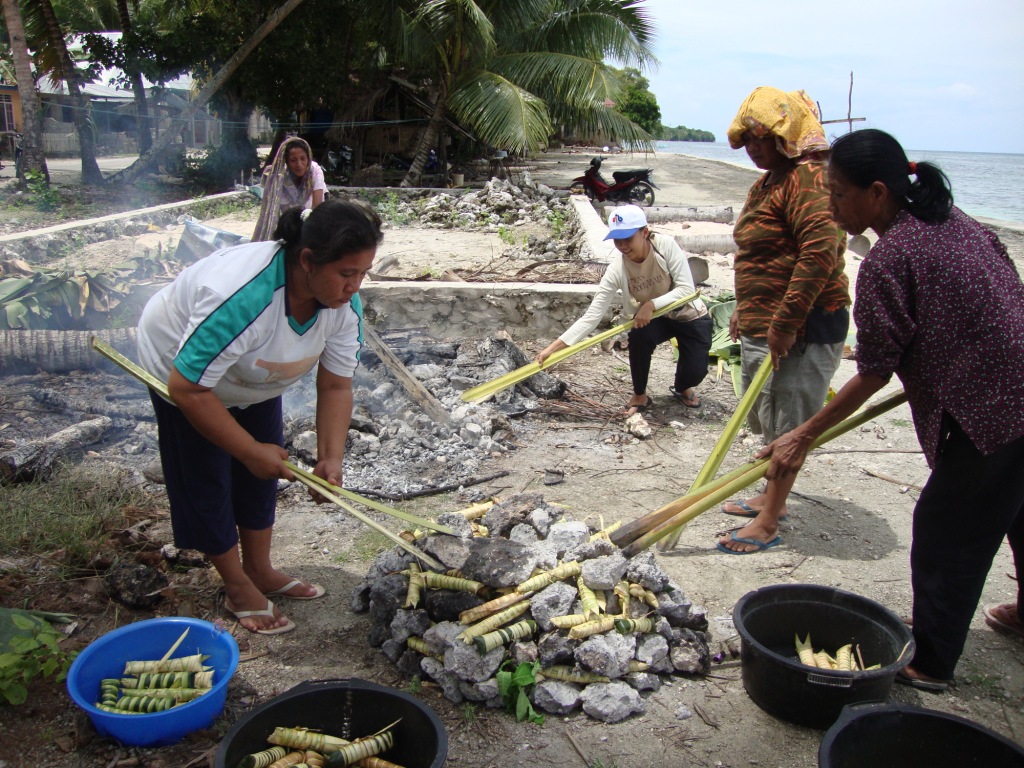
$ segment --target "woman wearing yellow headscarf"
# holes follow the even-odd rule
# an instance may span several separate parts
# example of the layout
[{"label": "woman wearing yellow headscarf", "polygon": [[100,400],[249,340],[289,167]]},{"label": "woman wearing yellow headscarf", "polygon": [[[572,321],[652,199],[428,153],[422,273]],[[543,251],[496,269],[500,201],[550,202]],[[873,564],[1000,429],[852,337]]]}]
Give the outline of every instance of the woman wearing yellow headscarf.
[{"label": "woman wearing yellow headscarf", "polygon": [[[772,87],[758,87],[746,98],[726,133],[733,149],[745,148],[753,163],[765,171],[751,188],[733,231],[738,247],[734,263],[737,307],[729,325],[732,338],[740,340],[744,386],[748,385],[767,355],[771,356],[774,370],[748,417],[752,430],[769,442],[803,422],[823,406],[831,379],[838,367],[849,326],[850,295],[844,269],[845,236],[835,224],[829,211],[826,169],[828,145],[814,102],[802,91],[787,93]],[[781,543],[776,533],[778,520],[764,521],[757,518],[766,500],[762,493],[752,499],[728,501],[722,508],[723,513],[755,519],[718,546],[731,554],[750,554]]]}]

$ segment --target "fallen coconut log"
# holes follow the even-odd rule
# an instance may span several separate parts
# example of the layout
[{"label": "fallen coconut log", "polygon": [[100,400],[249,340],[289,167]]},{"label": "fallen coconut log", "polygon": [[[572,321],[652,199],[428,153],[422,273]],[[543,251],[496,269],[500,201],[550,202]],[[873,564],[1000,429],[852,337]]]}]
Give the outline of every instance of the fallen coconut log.
[{"label": "fallen coconut log", "polygon": [[0,479],[9,482],[29,481],[35,479],[44,479],[50,476],[57,461],[74,451],[101,439],[114,423],[111,418],[101,416],[80,423],[59,431],[46,438],[22,443],[0,455]]},{"label": "fallen coconut log", "polygon": [[[702,206],[696,207],[674,206],[653,206],[646,209],[647,222],[654,224],[665,222],[678,222],[683,221],[710,222],[728,224],[734,222],[735,214],[731,206]],[[618,203],[604,203],[600,208],[613,207]],[[601,218],[605,218],[603,210]]]},{"label": "fallen coconut log", "polygon": [[0,330],[0,375],[43,372],[54,373],[63,373],[74,370],[117,370],[116,366],[93,353],[90,339],[94,336],[121,352],[136,349],[136,328],[121,328],[95,331],[47,330]]},{"label": "fallen coconut log", "polygon": [[739,248],[731,232],[724,234],[689,234],[677,235],[673,238],[684,252],[700,254],[705,253],[734,253]]}]

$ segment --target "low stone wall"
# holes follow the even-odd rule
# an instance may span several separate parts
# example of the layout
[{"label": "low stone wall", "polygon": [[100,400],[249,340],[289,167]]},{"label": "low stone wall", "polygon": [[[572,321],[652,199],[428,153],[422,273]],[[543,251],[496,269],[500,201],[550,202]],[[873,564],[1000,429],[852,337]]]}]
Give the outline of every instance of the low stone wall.
[{"label": "low stone wall", "polygon": [[187,201],[167,204],[90,219],[76,221],[29,231],[0,236],[0,259],[19,258],[30,264],[36,264],[70,252],[77,248],[93,243],[147,232],[150,225],[164,226],[186,215],[201,218],[213,207],[232,202],[242,203],[251,197],[248,191],[235,191]]}]

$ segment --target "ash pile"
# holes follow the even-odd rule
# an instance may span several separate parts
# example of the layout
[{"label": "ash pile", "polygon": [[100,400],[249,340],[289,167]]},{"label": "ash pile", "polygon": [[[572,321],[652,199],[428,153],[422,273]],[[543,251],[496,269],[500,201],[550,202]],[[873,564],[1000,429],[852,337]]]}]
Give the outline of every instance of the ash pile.
[{"label": "ash pile", "polygon": [[355,612],[369,612],[372,622],[368,643],[381,649],[405,676],[432,679],[452,702],[482,702],[491,707],[504,706],[496,675],[505,663],[540,663],[529,698],[535,709],[560,716],[579,710],[603,722],[617,722],[646,711],[644,692],[658,691],[666,675],[707,675],[710,665],[706,616],[657,565],[652,552],[643,552],[627,560],[604,532],[592,530],[586,523],[565,517],[562,509],[545,503],[541,494],[520,494],[498,503],[485,503],[437,519],[459,535],[419,535],[415,544],[464,580],[420,572],[412,556],[397,547],[376,557],[365,580],[352,593],[351,606]]},{"label": "ash pile", "polygon": [[[363,348],[361,364],[354,377],[354,411],[349,431],[344,467],[345,487],[357,492],[396,500],[477,481],[482,462],[502,456],[515,449],[513,419],[537,408],[538,397],[557,398],[565,391],[565,383],[545,372],[499,394],[492,403],[483,406],[465,404],[459,397],[463,391],[528,363],[526,356],[512,341],[491,337],[476,343],[438,342],[414,332],[383,334],[383,339],[410,372],[439,403],[448,418],[436,422],[408,394],[382,360],[369,347]],[[316,400],[315,377],[309,376],[285,394],[285,413],[289,415],[285,430],[286,445],[303,461],[313,465],[317,451],[314,413]]]}]

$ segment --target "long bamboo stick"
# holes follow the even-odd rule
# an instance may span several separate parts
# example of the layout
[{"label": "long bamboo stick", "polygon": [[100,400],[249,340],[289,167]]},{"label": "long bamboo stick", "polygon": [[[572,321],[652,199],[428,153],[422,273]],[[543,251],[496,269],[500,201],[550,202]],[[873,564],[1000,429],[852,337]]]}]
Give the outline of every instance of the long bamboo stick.
[{"label": "long bamboo stick", "polygon": [[[752,468],[730,482],[715,484],[715,490],[694,502],[686,496],[640,520],[647,519],[646,532],[623,549],[624,556],[631,557],[691,521],[704,512],[725,500],[731,495],[763,477],[770,465],[770,456],[753,463]],[[811,445],[812,450],[907,401],[906,393],[901,390],[865,408],[822,433]],[[665,520],[665,512],[672,507],[675,515]]]},{"label": "long bamboo stick", "polygon": [[[714,478],[742,425],[772,371],[772,363],[771,356],[766,356],[743,396],[709,456],[688,490],[688,494],[708,483]],[[659,543],[659,548],[665,551],[675,547],[682,532],[682,526]]]},{"label": "long bamboo stick", "polygon": [[[460,395],[463,401],[474,404],[483,402],[495,394],[548,368],[577,353],[631,329],[634,321],[632,319],[608,330],[553,353],[540,365],[534,361],[513,371],[465,391]],[[699,297],[700,289],[654,312],[652,317],[658,317],[681,307]]]},{"label": "long bamboo stick", "polygon": [[[331,491],[336,487],[306,472],[290,462],[286,462],[287,466],[301,482],[343,508],[362,522],[388,538],[401,547],[437,570],[444,570],[444,566],[428,555],[349,505]],[[161,395],[170,398],[169,391],[164,383],[95,336],[91,340],[92,348],[117,364],[126,371]],[[418,524],[435,529],[444,528],[433,522],[400,512],[397,516],[404,520],[413,517]],[[351,493],[361,503],[391,514],[397,511]],[[307,479],[314,477],[317,482]],[[451,532],[449,528],[442,532]]]},{"label": "long bamboo stick", "polygon": [[336,495],[358,503],[407,522],[430,529],[437,532],[452,535],[456,535],[452,529],[437,523],[432,520],[414,515],[385,505],[361,496],[331,483],[302,468],[290,461],[285,460],[285,466],[296,475],[300,475],[322,487]]}]

